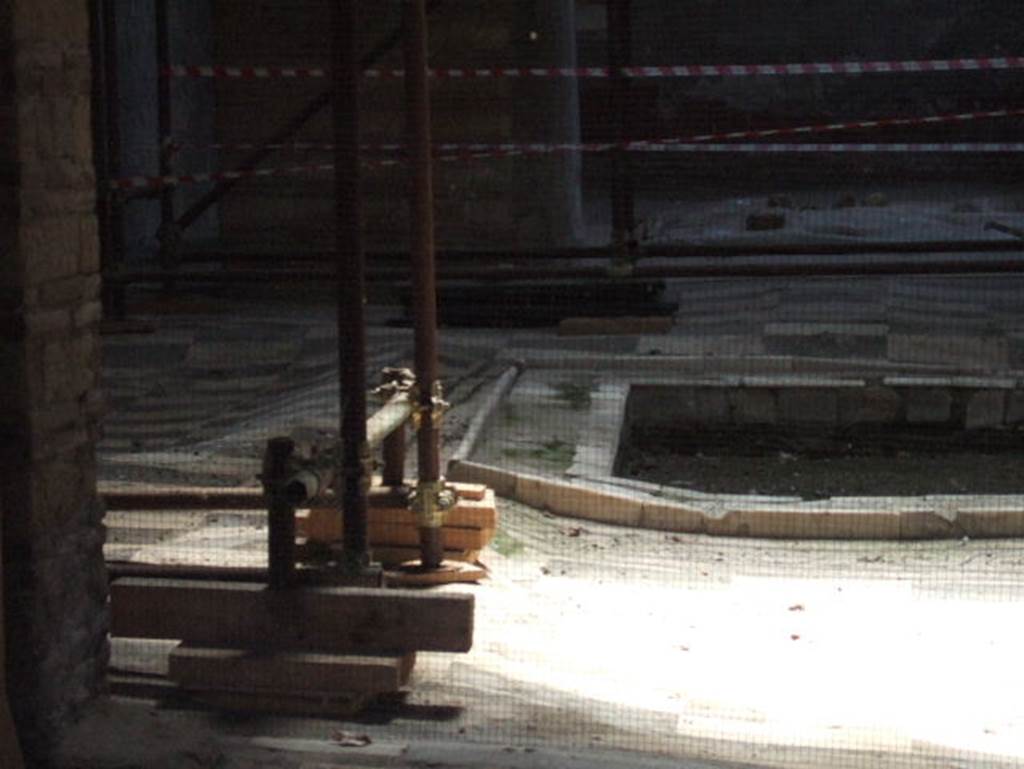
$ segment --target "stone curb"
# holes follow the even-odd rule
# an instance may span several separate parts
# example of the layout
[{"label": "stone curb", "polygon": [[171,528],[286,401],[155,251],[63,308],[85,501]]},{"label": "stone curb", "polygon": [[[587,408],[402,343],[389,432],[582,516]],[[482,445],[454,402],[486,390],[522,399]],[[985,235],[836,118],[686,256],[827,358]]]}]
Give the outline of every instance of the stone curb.
[{"label": "stone curb", "polygon": [[706,502],[685,504],[664,499],[642,491],[614,493],[585,481],[570,483],[472,462],[455,460],[449,463],[447,477],[453,481],[484,484],[494,489],[496,494],[555,514],[603,523],[678,533],[703,533],[708,535],[778,539],[914,540],[952,538],[1012,538],[1024,536],[1024,504],[1010,504],[1000,497],[969,496],[961,507],[949,496],[943,505],[931,504],[928,497],[887,498],[874,498],[859,505],[849,498],[824,502],[736,505],[732,496],[725,505],[711,497]]}]

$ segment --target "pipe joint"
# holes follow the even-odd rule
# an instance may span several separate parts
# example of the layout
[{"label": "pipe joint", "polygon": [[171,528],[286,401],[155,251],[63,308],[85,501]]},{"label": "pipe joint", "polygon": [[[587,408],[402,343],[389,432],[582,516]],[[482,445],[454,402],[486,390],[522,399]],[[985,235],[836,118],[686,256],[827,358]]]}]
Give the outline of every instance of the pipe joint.
[{"label": "pipe joint", "polygon": [[450,408],[450,404],[444,400],[442,383],[438,380],[433,383],[429,400],[425,399],[418,383],[413,386],[410,396],[415,406],[411,419],[415,430],[419,431],[427,425],[436,430],[441,428],[445,412]]},{"label": "pipe joint", "polygon": [[417,524],[420,528],[437,529],[443,526],[447,512],[456,506],[458,500],[457,493],[453,488],[447,486],[444,479],[434,481],[420,481],[410,498],[410,508],[416,516]]}]

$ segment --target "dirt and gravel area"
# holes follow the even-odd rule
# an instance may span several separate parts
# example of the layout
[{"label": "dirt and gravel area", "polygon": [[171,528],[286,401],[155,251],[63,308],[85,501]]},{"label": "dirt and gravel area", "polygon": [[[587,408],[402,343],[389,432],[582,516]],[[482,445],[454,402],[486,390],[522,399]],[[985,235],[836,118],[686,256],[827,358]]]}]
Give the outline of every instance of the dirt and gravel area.
[{"label": "dirt and gravel area", "polygon": [[1011,495],[1024,493],[1024,448],[1019,431],[968,434],[936,430],[896,431],[867,435],[746,427],[731,430],[717,429],[693,430],[683,439],[661,436],[634,437],[623,445],[618,460],[618,473],[622,477],[710,493],[795,496],[810,500],[837,497],[885,496],[890,497],[959,494]]}]

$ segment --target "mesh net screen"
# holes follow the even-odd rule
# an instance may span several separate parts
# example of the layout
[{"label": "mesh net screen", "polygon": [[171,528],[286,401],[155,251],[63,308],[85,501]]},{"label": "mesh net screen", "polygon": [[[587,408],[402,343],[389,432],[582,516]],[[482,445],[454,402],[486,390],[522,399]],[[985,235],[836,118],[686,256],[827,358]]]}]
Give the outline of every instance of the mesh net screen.
[{"label": "mesh net screen", "polygon": [[[467,654],[420,654],[408,682],[339,716],[352,691],[318,691],[315,680],[269,696],[259,673],[242,669],[233,682],[270,710],[340,718],[375,740],[443,740],[522,751],[591,749],[609,755],[786,767],[1013,766],[1024,756],[1019,664],[1024,521],[1021,276],[1024,41],[1010,2],[873,2],[449,1],[428,3],[439,353],[447,409],[441,431],[442,470],[462,495],[443,529],[446,558],[485,570],[482,581],[416,593],[475,596],[474,648]],[[121,270],[141,277],[118,284],[129,318],[149,332],[104,337],[104,382],[110,406],[99,461],[109,506],[107,560],[125,573],[180,573],[164,567],[267,568],[267,505],[259,478],[268,439],[289,435],[307,456],[339,449],[339,352],[364,332],[337,323],[330,2],[227,1],[170,5],[170,61],[153,63],[153,18],[134,5],[119,13]],[[416,314],[410,264],[410,164],[401,43],[402,3],[358,5],[363,226],[366,247],[367,389],[389,368],[414,368]],[[369,530],[372,554],[388,567],[419,555],[410,500],[381,486],[384,460],[376,450]],[[300,555],[338,540],[336,502],[299,505]],[[166,657],[177,642],[115,639],[113,669],[135,673]],[[160,137],[156,85],[169,65],[171,132]],[[417,443],[410,428],[403,489],[417,485]],[[168,174],[178,233],[159,213]],[[322,721],[302,721],[290,733],[325,734]],[[231,191],[204,203],[227,180]]]}]

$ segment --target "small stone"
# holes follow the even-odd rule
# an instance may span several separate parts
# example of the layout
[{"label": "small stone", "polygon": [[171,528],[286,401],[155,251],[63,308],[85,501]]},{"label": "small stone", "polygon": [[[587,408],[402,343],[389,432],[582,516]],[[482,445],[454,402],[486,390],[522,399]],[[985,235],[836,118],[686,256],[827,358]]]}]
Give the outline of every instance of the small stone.
[{"label": "small stone", "polygon": [[746,220],[746,229],[749,231],[765,231],[783,229],[786,224],[786,218],[785,214],[777,210],[768,211],[750,214]]},{"label": "small stone", "polygon": [[889,199],[883,192],[870,193],[865,199],[864,202],[864,206],[875,207],[887,207],[889,204]]}]

